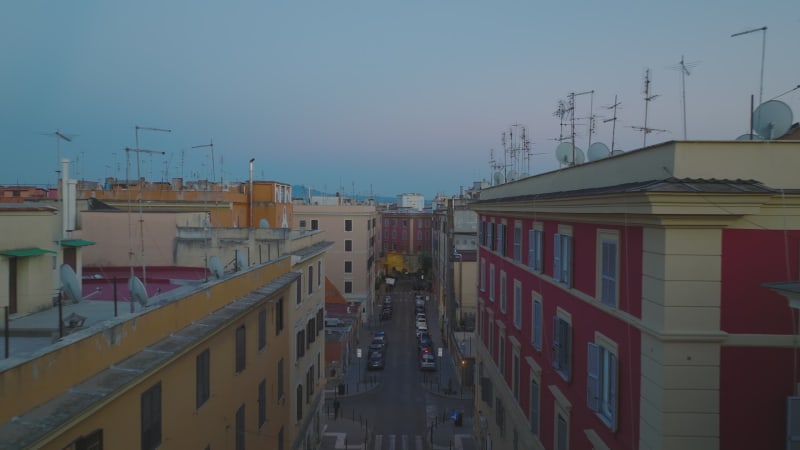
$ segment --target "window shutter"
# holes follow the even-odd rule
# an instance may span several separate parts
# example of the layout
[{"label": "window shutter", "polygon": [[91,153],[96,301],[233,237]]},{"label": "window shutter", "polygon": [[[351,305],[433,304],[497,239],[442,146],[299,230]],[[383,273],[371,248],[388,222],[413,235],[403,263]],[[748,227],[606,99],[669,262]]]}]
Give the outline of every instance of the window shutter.
[{"label": "window shutter", "polygon": [[540,391],[539,384],[535,380],[531,382],[531,415],[530,419],[531,425],[531,432],[538,437],[539,433],[539,426],[540,418],[539,420],[540,413],[539,409],[540,405]]},{"label": "window shutter", "polygon": [[562,241],[564,245],[561,251],[562,270],[562,274],[563,280],[567,286],[572,286],[571,282],[572,278],[571,276],[572,268],[572,236],[562,236]]},{"label": "window shutter", "polygon": [[558,281],[562,281],[561,270],[561,235],[557,234],[554,237],[554,260],[553,277]]},{"label": "window shutter", "polygon": [[602,257],[601,290],[601,299],[602,303],[612,307],[616,306],[616,243],[612,241],[602,241]]},{"label": "window shutter", "polygon": [[617,430],[617,408],[618,400],[617,402],[618,388],[618,366],[616,354],[609,353],[609,362],[610,366],[608,372],[609,378],[608,382],[609,386],[609,407],[612,432]]},{"label": "window shutter", "polygon": [[533,332],[534,338],[534,344],[535,348],[541,350],[542,344],[542,306],[541,302],[535,301],[534,304],[534,328]]},{"label": "window shutter", "polygon": [[587,346],[587,406],[593,411],[598,412],[600,407],[599,390],[600,390],[599,369],[599,345],[589,342]]},{"label": "window shutter", "polygon": [[561,326],[563,331],[563,335],[561,341],[561,354],[563,359],[562,366],[567,380],[568,382],[571,378],[571,325],[564,321],[562,321]]},{"label": "window shutter", "polygon": [[552,345],[553,353],[552,364],[555,369],[560,369],[560,358],[559,323],[559,319],[556,315],[553,318],[553,341]]},{"label": "window shutter", "polygon": [[800,397],[793,396],[787,398],[787,450],[795,450],[800,449]]}]

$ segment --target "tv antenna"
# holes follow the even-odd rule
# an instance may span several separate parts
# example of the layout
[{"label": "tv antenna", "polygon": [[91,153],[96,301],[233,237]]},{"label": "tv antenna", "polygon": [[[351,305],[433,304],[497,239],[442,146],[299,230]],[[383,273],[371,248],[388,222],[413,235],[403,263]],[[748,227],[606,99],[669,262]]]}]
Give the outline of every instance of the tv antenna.
[{"label": "tv antenna", "polygon": [[617,99],[618,95],[615,95],[614,104],[604,108],[613,110],[613,114],[612,118],[603,120],[603,123],[612,122],[612,133],[611,146],[611,150],[613,153],[615,142],[615,132],[617,117],[617,109],[622,105]]},{"label": "tv antenna", "polygon": [[[570,130],[572,154],[569,161],[569,165],[579,164],[583,162],[582,157],[582,150],[578,149],[576,153],[575,136],[576,135],[575,128],[575,97],[578,96],[589,94],[591,95],[590,106],[590,123],[591,123],[591,110],[593,102],[593,98],[594,90],[577,93],[572,92],[568,96],[568,103],[569,107],[568,111],[570,116]],[[589,137],[589,142],[591,142],[591,124],[590,124]],[[578,152],[581,154],[579,158]]]},{"label": "tv antenna", "polygon": [[763,96],[763,83],[764,73],[765,51],[765,46],[767,26],[763,26],[763,27],[752,29],[737,33],[732,34],[731,37],[735,37],[743,35],[749,34],[760,31],[762,32],[762,41],[761,64],[760,78],[759,99],[759,105],[762,104]]},{"label": "tv antenna", "polygon": [[210,148],[211,154],[212,170],[212,174],[211,181],[213,182],[215,179],[215,163],[214,148],[213,139],[212,141],[211,139],[209,144],[198,145],[190,147],[193,149],[202,148]]},{"label": "tv antenna", "polygon": [[60,150],[60,143],[62,140],[67,142],[71,142],[75,135],[70,135],[62,133],[58,128],[56,131],[49,133],[41,133],[44,135],[51,136],[55,137],[56,142],[57,158],[57,165],[56,172],[58,173],[60,170],[61,161]]},{"label": "tv antenna", "polygon": [[679,70],[681,74],[682,103],[683,123],[683,139],[687,140],[686,111],[686,101],[685,78],[691,74],[690,69],[693,69],[699,62],[693,62],[685,63],[683,54],[678,64],[669,68],[672,70]]},{"label": "tv antenna", "polygon": [[660,95],[656,94],[651,94],[650,86],[651,82],[650,75],[650,68],[645,69],[643,93],[645,102],[644,121],[644,126],[641,127],[635,126],[630,127],[642,131],[643,135],[643,148],[646,147],[646,143],[647,135],[652,132],[666,132],[667,130],[651,128],[647,127],[649,103]]}]

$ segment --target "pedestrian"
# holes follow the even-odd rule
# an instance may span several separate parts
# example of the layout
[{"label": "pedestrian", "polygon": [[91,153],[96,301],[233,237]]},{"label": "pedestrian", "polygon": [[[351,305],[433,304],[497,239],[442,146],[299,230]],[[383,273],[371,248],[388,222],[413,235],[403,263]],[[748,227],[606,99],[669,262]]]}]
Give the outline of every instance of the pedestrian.
[{"label": "pedestrian", "polygon": [[333,404],[334,406],[335,419],[338,419],[339,412],[340,406],[340,402],[337,397],[337,399],[335,399]]}]

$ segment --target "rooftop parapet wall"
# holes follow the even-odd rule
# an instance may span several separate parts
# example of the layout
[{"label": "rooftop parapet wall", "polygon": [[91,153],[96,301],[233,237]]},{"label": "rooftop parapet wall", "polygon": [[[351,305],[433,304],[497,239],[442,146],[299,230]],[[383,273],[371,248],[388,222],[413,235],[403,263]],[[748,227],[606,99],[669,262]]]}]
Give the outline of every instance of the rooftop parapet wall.
[{"label": "rooftop parapet wall", "polygon": [[481,191],[479,200],[489,200],[550,192],[571,191],[670,178],[746,180],[756,180],[771,188],[782,189],[800,189],[800,179],[796,173],[800,163],[800,141],[672,141],[595,161],[518,180]]},{"label": "rooftop parapet wall", "polygon": [[13,417],[53,398],[93,375],[121,361],[218,309],[292,270],[290,258],[282,258],[266,264],[216,282],[204,283],[190,294],[180,298],[169,299],[169,294],[165,294],[165,303],[152,306],[140,312],[107,321],[67,336],[60,341],[40,351],[30,358],[12,358],[0,361],[0,423],[4,423]]}]

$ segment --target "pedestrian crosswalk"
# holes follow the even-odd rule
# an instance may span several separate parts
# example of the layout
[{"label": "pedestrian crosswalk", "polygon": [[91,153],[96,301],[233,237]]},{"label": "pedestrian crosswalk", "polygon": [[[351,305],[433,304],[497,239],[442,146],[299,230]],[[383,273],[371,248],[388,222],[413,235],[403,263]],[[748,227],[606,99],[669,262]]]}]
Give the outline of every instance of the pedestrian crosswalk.
[{"label": "pedestrian crosswalk", "polygon": [[351,450],[454,450],[464,450],[466,442],[471,442],[471,436],[466,434],[458,434],[454,435],[454,440],[447,445],[439,445],[428,442],[424,436],[420,435],[394,434],[376,434],[367,443],[361,442],[355,443],[347,440],[347,433],[329,432],[325,432],[324,436],[330,445],[323,445],[322,449]]}]

